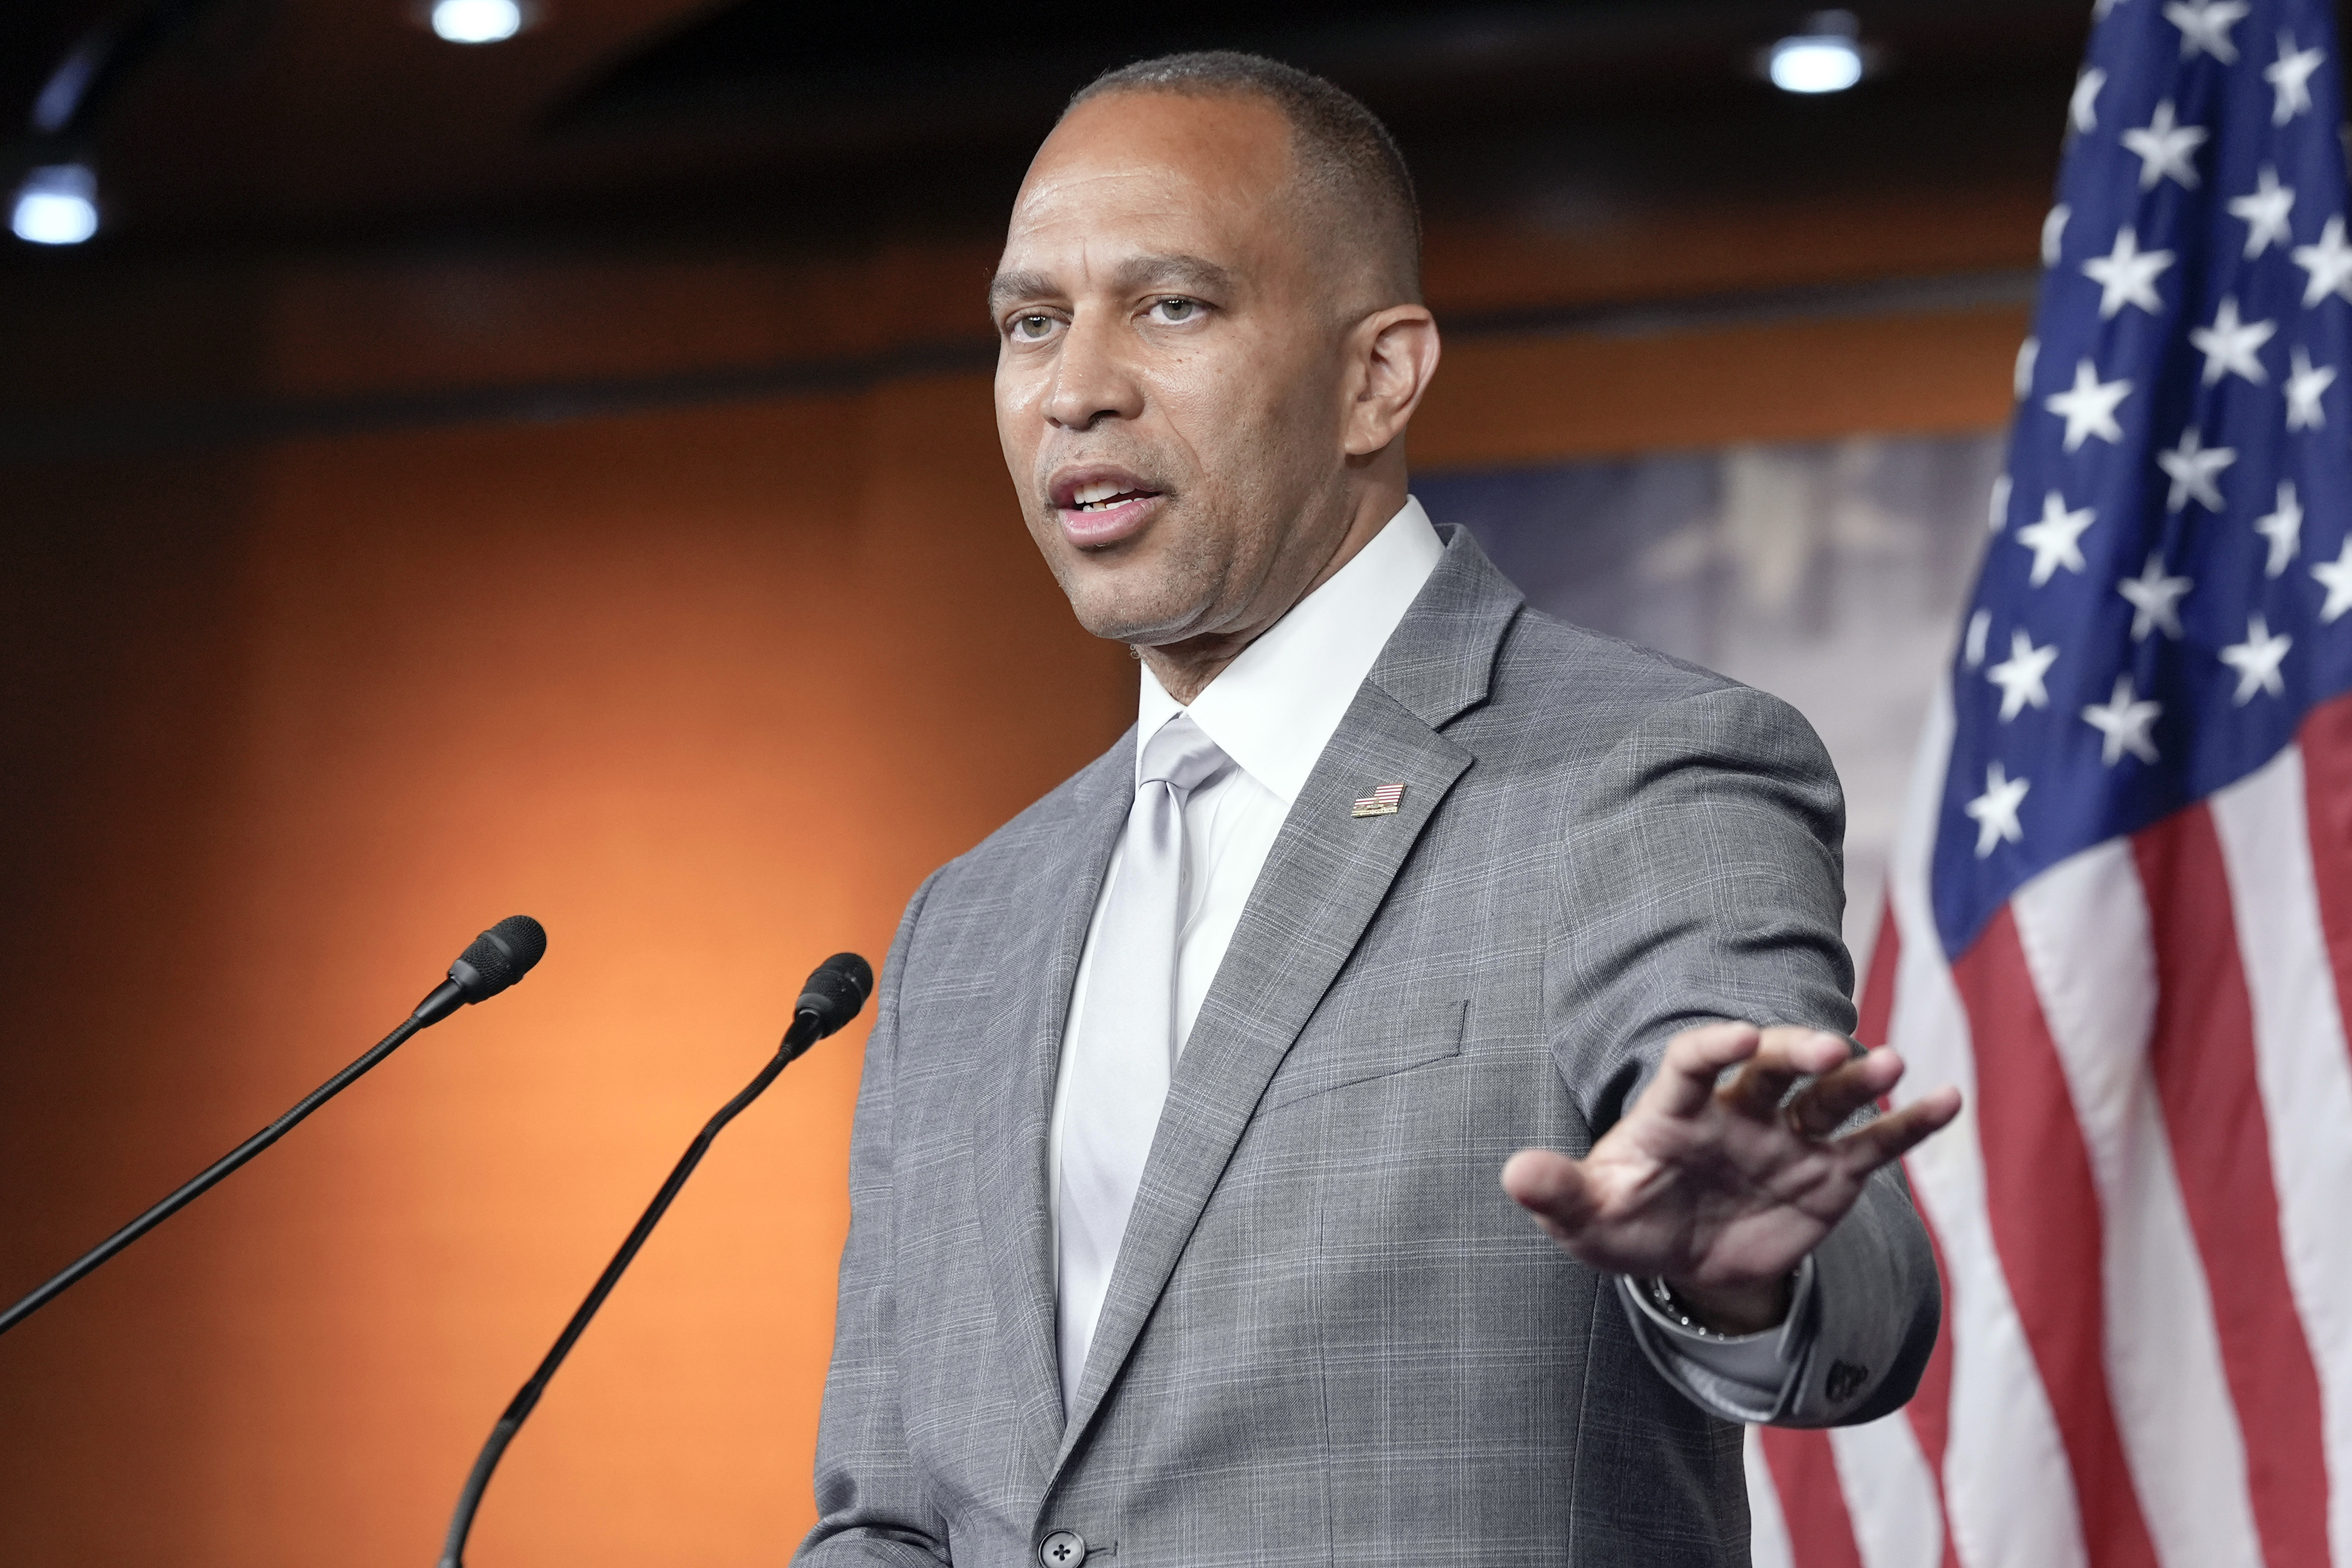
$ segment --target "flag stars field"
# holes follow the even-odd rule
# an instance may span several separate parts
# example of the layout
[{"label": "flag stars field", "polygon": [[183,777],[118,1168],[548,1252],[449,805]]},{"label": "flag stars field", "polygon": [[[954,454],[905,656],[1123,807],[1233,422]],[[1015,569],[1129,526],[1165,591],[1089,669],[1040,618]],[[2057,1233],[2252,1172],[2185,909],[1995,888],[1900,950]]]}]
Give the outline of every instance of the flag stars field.
[{"label": "flag stars field", "polygon": [[2163,710],[2159,703],[2135,697],[2133,678],[2127,673],[2118,676],[2108,703],[2084,707],[2081,717],[2103,736],[2102,763],[2113,768],[2126,752],[2146,763],[2160,761],[2149,731]]},{"label": "flag stars field", "polygon": [[2001,763],[1997,761],[1988,765],[1984,793],[1969,802],[1965,812],[1979,826],[1975,855],[1979,858],[1986,858],[2000,842],[2020,843],[2023,837],[2019,810],[2031,787],[2027,778],[2009,779]]},{"label": "flag stars field", "polygon": [[2232,700],[2235,704],[2242,706],[2258,691],[2279,697],[2285,691],[2280,668],[2294,639],[2284,633],[2272,634],[2261,611],[2250,615],[2246,641],[2224,647],[2219,655],[2222,662],[2239,673],[2239,683]]},{"label": "flag stars field", "polygon": [[2107,79],[2106,71],[2095,66],[2084,68],[2078,76],[2069,104],[2069,122],[2077,133],[2087,133],[2097,130],[2097,99]]},{"label": "flag stars field", "polygon": [[2319,563],[2311,569],[2311,574],[2326,590],[2326,598],[2317,615],[2323,625],[2331,625],[2352,607],[2352,538],[2347,538],[2335,561]]},{"label": "flag stars field", "polygon": [[2290,352],[2290,374],[2284,387],[2287,402],[2285,423],[2287,431],[2324,428],[2326,422],[2322,395],[2338,376],[2334,366],[2313,364],[2303,346],[2295,345]]},{"label": "flag stars field", "polygon": [[2163,16],[2180,30],[2180,54],[2185,60],[2203,52],[2225,65],[2236,63],[2238,56],[2230,30],[2248,15],[2251,7],[2242,0],[2176,0],[2163,7]]},{"label": "flag stars field", "polygon": [[2275,321],[2245,322],[2242,319],[2235,296],[2225,296],[2219,306],[2214,321],[2207,328],[2191,329],[2190,343],[2206,357],[2201,379],[2207,386],[2219,383],[2224,375],[2234,374],[2258,385],[2267,380],[2267,373],[2257,353],[2276,332]]},{"label": "flag stars field", "polygon": [[2312,109],[2309,81],[2326,58],[2325,52],[2317,48],[2296,50],[2292,35],[2283,30],[2279,37],[2279,54],[2275,61],[2264,68],[2263,77],[2274,90],[2273,125],[2284,127],[2293,118]]},{"label": "flag stars field", "polygon": [[2069,511],[2061,494],[2054,490],[2046,493],[2042,518],[2017,531],[2017,542],[2032,551],[2034,557],[2029,581],[2035,588],[2045,584],[2059,566],[2077,574],[2087,569],[2079,543],[2082,534],[2095,523],[2095,510],[2087,507]]},{"label": "flag stars field", "polygon": [[2122,144],[2142,160],[2140,184],[2142,190],[2151,190],[2167,178],[2191,191],[2200,185],[2200,177],[2191,159],[2210,135],[2202,126],[2179,125],[2171,99],[2158,103],[2147,126],[2122,132]]},{"label": "flag stars field", "polygon": [[2150,553],[2139,577],[2121,579],[2116,591],[2133,606],[2135,614],[2129,636],[2135,643],[2144,639],[2153,631],[2160,631],[2165,637],[2177,640],[2183,635],[2179,616],[2179,605],[2193,585],[2190,578],[2168,575],[2159,553]]},{"label": "flag stars field", "polygon": [[2116,410],[2132,391],[2132,383],[2126,379],[2101,383],[2093,362],[2086,358],[2078,361],[2072,388],[2046,398],[2044,407],[2065,421],[2064,451],[2074,453],[2092,436],[2113,445],[2123,440],[2123,431],[2116,417]]},{"label": "flag stars field", "polygon": [[2004,723],[2016,718],[2027,706],[2042,710],[2050,704],[2045,678],[2061,651],[2055,643],[2035,647],[2028,632],[2022,627],[2012,630],[2010,658],[1986,670],[1986,678],[2002,692],[2000,717]]},{"label": "flag stars field", "polygon": [[2339,214],[2327,218],[2318,242],[2295,247],[2291,254],[2294,263],[2308,275],[2302,303],[2308,310],[2334,293],[2352,300],[2352,245],[2347,245],[2345,217]]},{"label": "flag stars field", "polygon": [[2190,500],[2216,513],[2225,507],[2217,481],[2220,475],[2237,461],[2237,452],[2227,447],[2206,447],[2200,429],[2193,425],[2184,430],[2176,447],[2157,454],[2157,464],[2171,480],[2166,510],[2178,512]]},{"label": "flag stars field", "polygon": [[2274,244],[2284,246],[2292,239],[2290,218],[2295,197],[2294,189],[2280,184],[2275,169],[2267,163],[2259,171],[2257,190],[2229,201],[2227,211],[2249,226],[2242,258],[2255,260]]},{"label": "flag stars field", "polygon": [[2157,279],[2176,261],[2171,250],[2139,251],[2135,229],[2127,224],[2119,230],[2108,255],[2092,258],[2082,263],[2081,271],[2103,287],[2099,310],[2101,319],[2111,319],[2127,304],[2154,315],[2162,312],[2163,305],[2156,287]]},{"label": "flag stars field", "polygon": [[2254,521],[2254,531],[2268,542],[2268,554],[2264,568],[2265,577],[2274,579],[2282,575],[2290,561],[2299,552],[2304,514],[2292,480],[2281,480],[2277,488],[2275,510]]},{"label": "flag stars field", "polygon": [[1751,1474],[1779,1495],[1757,1510],[1756,1568],[1966,1564],[1968,1568],[2352,1568],[2352,433],[2340,399],[2352,356],[2352,198],[2335,0],[2100,0],[2073,86],[2052,81],[2045,113],[2061,167],[2042,234],[2043,271],[1978,576],[1887,876],[1889,897],[1860,1010],[1870,1042],[1897,1048],[1921,1082],[1972,1085],[1964,1119],[1906,1161],[1921,1214],[1941,1240],[1948,1358],[1904,1415],[1820,1438],[1759,1428]]}]

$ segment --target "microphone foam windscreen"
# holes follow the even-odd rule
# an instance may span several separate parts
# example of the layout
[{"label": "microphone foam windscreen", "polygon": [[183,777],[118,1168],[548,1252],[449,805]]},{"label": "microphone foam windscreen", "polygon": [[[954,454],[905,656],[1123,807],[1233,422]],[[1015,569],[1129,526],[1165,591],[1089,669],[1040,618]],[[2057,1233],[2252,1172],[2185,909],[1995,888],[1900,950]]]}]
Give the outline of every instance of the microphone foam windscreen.
[{"label": "microphone foam windscreen", "polygon": [[528,973],[544,955],[548,942],[544,929],[537,921],[524,914],[509,917],[478,935],[452,967],[449,975],[464,988],[469,1002],[478,1002],[506,989]]},{"label": "microphone foam windscreen", "polygon": [[820,1020],[820,1037],[833,1034],[856,1017],[873,990],[874,977],[870,964],[862,956],[845,952],[830,957],[812,973],[795,1005],[795,1014],[811,1013]]}]

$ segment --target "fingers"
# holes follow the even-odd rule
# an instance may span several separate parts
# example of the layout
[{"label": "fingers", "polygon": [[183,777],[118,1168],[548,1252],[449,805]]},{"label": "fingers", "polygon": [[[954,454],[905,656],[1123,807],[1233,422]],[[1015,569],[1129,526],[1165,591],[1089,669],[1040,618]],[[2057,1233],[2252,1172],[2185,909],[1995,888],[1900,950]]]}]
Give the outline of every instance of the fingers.
[{"label": "fingers", "polygon": [[[1686,1120],[1697,1117],[1712,1100],[1737,1114],[1776,1124],[1803,1142],[1827,1140],[1859,1110],[1889,1094],[1906,1070],[1898,1054],[1885,1046],[1856,1055],[1852,1042],[1843,1036],[1790,1025],[1760,1029],[1751,1025],[1726,1021],[1685,1030],[1670,1040],[1658,1075],[1643,1096],[1639,1110]],[[1958,1114],[1958,1090],[1947,1087],[1837,1142],[1864,1173],[1900,1157]],[[1538,1152],[1527,1151],[1507,1166],[1505,1185],[1516,1199],[1543,1215],[1557,1203],[1574,1205],[1555,1216],[1564,1225],[1587,1224],[1593,1204],[1578,1168],[1559,1155],[1546,1156],[1566,1169],[1525,1167],[1525,1191],[1509,1173]],[[1744,1061],[1748,1065],[1718,1090],[1716,1086],[1727,1069]],[[1813,1080],[1792,1099],[1790,1089],[1809,1076]]]},{"label": "fingers", "polygon": [[1643,1096],[1658,1110],[1675,1117],[1694,1116],[1706,1107],[1724,1069],[1754,1055],[1766,1032],[1748,1023],[1718,1022],[1684,1030],[1668,1042],[1658,1075]]},{"label": "fingers", "polygon": [[1881,1046],[1816,1079],[1789,1105],[1788,1115],[1792,1125],[1807,1137],[1819,1138],[1832,1134],[1853,1114],[1891,1091],[1905,1071],[1905,1065],[1892,1049]]},{"label": "fingers", "polygon": [[1962,1106],[1958,1089],[1948,1085],[1839,1139],[1833,1146],[1854,1163],[1858,1173],[1869,1172],[1902,1157],[1927,1137],[1952,1122]]},{"label": "fingers", "polygon": [[1512,1198],[1532,1213],[1556,1239],[1566,1239],[1580,1233],[1591,1220],[1596,1207],[1595,1198],[1580,1165],[1573,1159],[1551,1151],[1528,1148],[1513,1155],[1501,1171],[1502,1186]]},{"label": "fingers", "polygon": [[1778,1117],[1781,1102],[1796,1081],[1809,1075],[1830,1075],[1853,1060],[1853,1047],[1843,1036],[1784,1025],[1762,1030],[1752,1062],[1722,1093],[1729,1109],[1759,1119]]}]

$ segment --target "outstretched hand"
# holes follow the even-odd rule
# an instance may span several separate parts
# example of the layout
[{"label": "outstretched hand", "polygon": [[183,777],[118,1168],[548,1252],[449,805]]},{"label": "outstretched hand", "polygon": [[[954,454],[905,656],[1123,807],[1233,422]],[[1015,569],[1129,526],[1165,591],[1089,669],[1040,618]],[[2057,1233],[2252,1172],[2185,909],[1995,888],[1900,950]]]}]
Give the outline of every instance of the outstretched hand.
[{"label": "outstretched hand", "polygon": [[[1951,1121],[1961,1107],[1958,1090],[1948,1086],[1842,1136],[1832,1136],[1848,1117],[1889,1091],[1906,1070],[1895,1052],[1883,1046],[1856,1058],[1843,1037],[1799,1027],[1720,1023],[1688,1029],[1669,1041],[1660,1070],[1636,1102],[1581,1162],[1546,1149],[1522,1150],[1503,1167],[1502,1184],[1568,1252],[1598,1270],[1665,1280],[1682,1302],[1711,1328],[1738,1334],[1770,1327],[1785,1316],[1793,1270],[1856,1202],[1869,1175]],[[1744,1061],[1747,1067],[1718,1087],[1723,1071]],[[1791,1100],[1789,1089],[1808,1074],[1814,1079]]]}]

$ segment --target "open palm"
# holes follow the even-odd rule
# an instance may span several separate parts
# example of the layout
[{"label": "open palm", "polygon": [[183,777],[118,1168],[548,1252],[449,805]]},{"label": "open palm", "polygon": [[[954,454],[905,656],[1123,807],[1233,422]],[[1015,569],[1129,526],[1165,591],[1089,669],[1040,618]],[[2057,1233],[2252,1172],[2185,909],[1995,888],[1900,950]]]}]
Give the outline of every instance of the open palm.
[{"label": "open palm", "polygon": [[1960,1109],[1958,1090],[1948,1087],[1839,1136],[1836,1129],[1894,1087],[1905,1065],[1885,1047],[1857,1056],[1842,1036],[1797,1027],[1721,1023],[1687,1029],[1669,1042],[1660,1070],[1634,1105],[1581,1161],[1547,1150],[1522,1150],[1503,1168],[1503,1185],[1569,1253],[1599,1270],[1664,1280],[1713,1327],[1740,1332],[1769,1326],[1786,1310],[1788,1283],[1796,1267],[1856,1202],[1869,1175],[1949,1122]]}]

